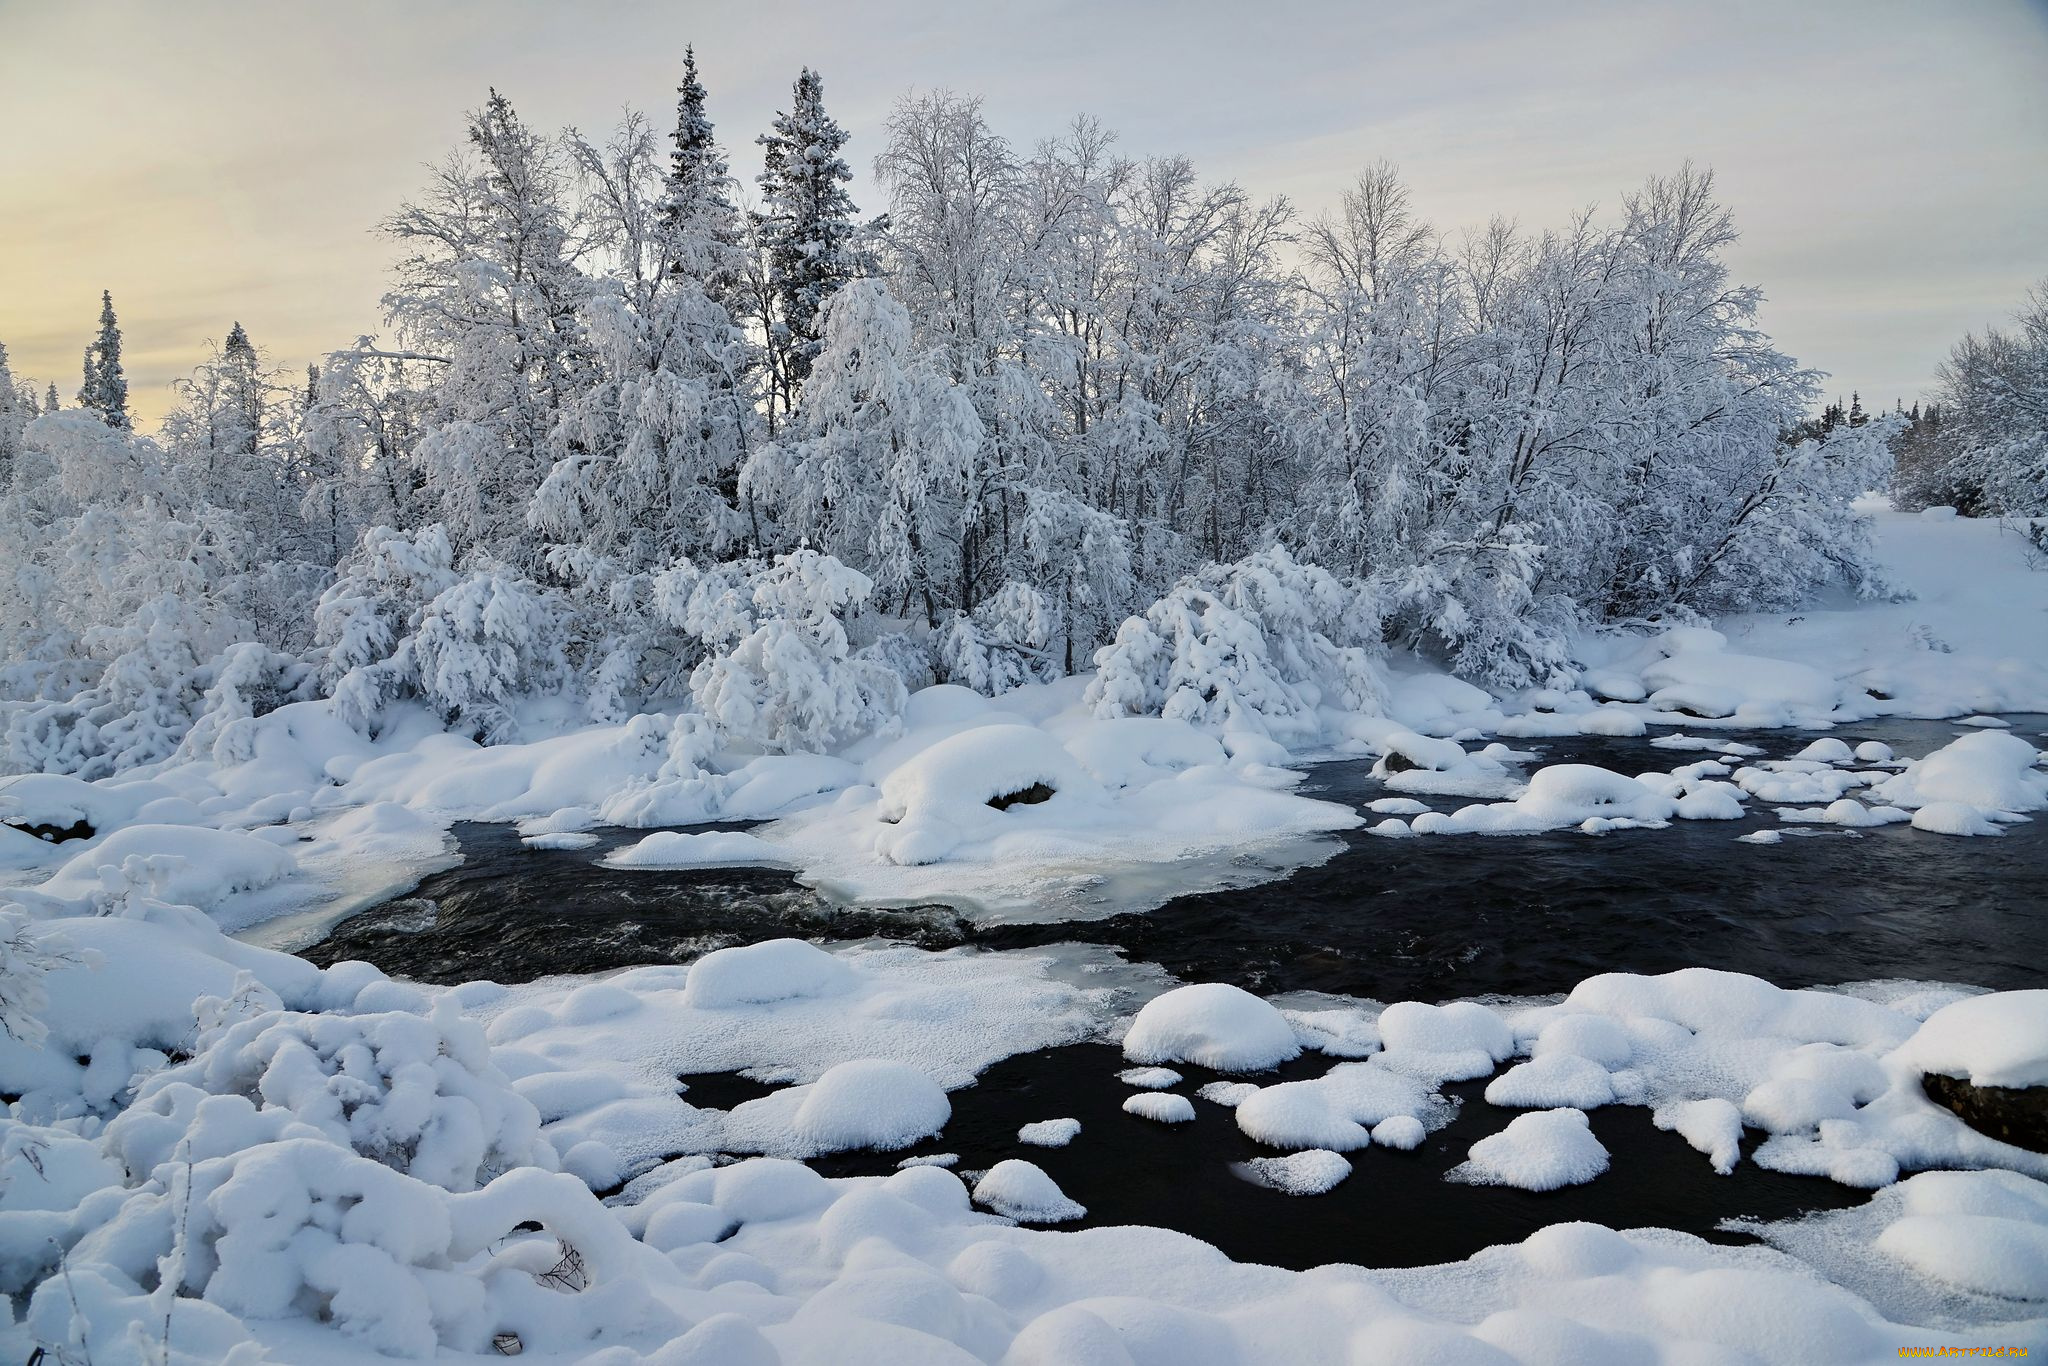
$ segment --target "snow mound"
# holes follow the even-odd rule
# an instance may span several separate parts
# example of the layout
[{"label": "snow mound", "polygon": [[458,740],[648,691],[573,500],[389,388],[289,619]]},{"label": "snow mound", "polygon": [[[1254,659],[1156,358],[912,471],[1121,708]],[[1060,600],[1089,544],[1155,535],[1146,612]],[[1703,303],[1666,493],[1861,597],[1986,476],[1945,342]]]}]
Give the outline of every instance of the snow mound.
[{"label": "snow mound", "polygon": [[2048,773],[2036,768],[2040,755],[2028,741],[2005,731],[1985,730],[1963,736],[1917,761],[1909,761],[1905,769],[1871,789],[1878,800],[1909,809],[1950,802],[1976,809],[1988,816],[1996,812],[2020,813],[2048,808]]},{"label": "snow mound", "polygon": [[1980,995],[1946,1005],[1929,1017],[1890,1058],[1920,1071],[1965,1079],[1981,1087],[2048,1087],[2048,988]]},{"label": "snow mound", "polygon": [[1933,833],[1963,837],[2002,836],[2005,831],[1981,808],[1965,802],[1939,801],[1926,804],[1913,811],[1911,821],[1913,828]]},{"label": "snow mound", "polygon": [[775,939],[753,945],[715,950],[690,967],[682,995],[683,1004],[699,1010],[716,1010],[840,994],[853,986],[853,974],[843,961],[799,939]]},{"label": "snow mound", "polygon": [[183,825],[134,824],[120,829],[77,854],[57,869],[39,890],[49,895],[80,903],[121,887],[127,879],[126,868],[159,900],[211,908],[234,893],[267,888],[292,876],[299,867],[293,857],[275,844],[247,833]]},{"label": "snow mound", "polygon": [[996,809],[995,802],[1049,806],[1058,801],[1063,815],[1074,807],[1100,804],[1106,798],[1101,786],[1045,732],[1034,726],[1000,724],[976,727],[937,742],[894,769],[882,782],[879,819],[895,828],[877,837],[875,850],[892,863],[913,865],[937,862],[1007,812]]},{"label": "snow mound", "polygon": [[1157,1090],[1171,1087],[1178,1084],[1183,1078],[1179,1072],[1163,1067],[1135,1067],[1118,1072],[1118,1079],[1126,1084],[1143,1089]]},{"label": "snow mound", "polygon": [[1049,1175],[1034,1164],[1020,1159],[1005,1159],[989,1169],[976,1183],[973,1190],[973,1199],[1004,1216],[1025,1223],[1056,1223],[1085,1218],[1085,1208],[1067,1197]]},{"label": "snow mound", "polygon": [[635,844],[615,851],[604,860],[607,865],[622,868],[666,869],[725,866],[785,866],[787,859],[775,846],[748,832],[718,831],[694,834],[662,830],[644,837]]},{"label": "snow mound", "polygon": [[1394,1117],[1417,1119],[1437,1112],[1440,1104],[1424,1081],[1375,1062],[1342,1064],[1320,1078],[1262,1087],[1237,1100],[1235,1118],[1240,1131],[1257,1141],[1276,1148],[1324,1148],[1336,1151],[1350,1151],[1368,1146],[1373,1140],[1372,1128]]},{"label": "snow mound", "polygon": [[1295,1031],[1278,1009],[1239,988],[1221,982],[1182,986],[1158,996],[1141,1008],[1122,1042],[1126,1058],[1141,1064],[1190,1063],[1221,1071],[1245,1072],[1265,1070],[1298,1056],[1301,1050]]},{"label": "snow mound", "polygon": [[[1533,774],[1524,793],[1512,801],[1468,806],[1451,813],[1430,812],[1416,816],[1410,826],[1418,834],[1463,833],[1500,834],[1529,834],[1577,826],[1592,834],[1617,829],[1660,826],[1681,813],[1678,800],[1660,794],[1637,779],[1591,765],[1567,764],[1546,767]],[[1721,803],[1699,809],[1699,814],[1720,816]]]},{"label": "snow mound", "polygon": [[1516,1050],[1513,1032],[1501,1015],[1475,1002],[1454,1002],[1439,1006],[1418,1002],[1399,1002],[1385,1008],[1377,1023],[1386,1049],[1379,1061],[1404,1072],[1437,1080],[1463,1080],[1486,1075]]},{"label": "snow mound", "polygon": [[1161,1092],[1141,1092],[1127,1097],[1122,1106],[1123,1111],[1134,1116],[1168,1124],[1176,1124],[1192,1121],[1196,1116],[1191,1102],[1183,1096]]},{"label": "snow mound", "polygon": [[1317,1195],[1332,1189],[1352,1173],[1352,1164],[1341,1153],[1320,1149],[1309,1149],[1280,1157],[1256,1158],[1241,1164],[1240,1172],[1256,1183],[1287,1194],[1301,1196]]},{"label": "snow mound", "polygon": [[1607,1104],[1616,1099],[1612,1079],[1607,1069],[1595,1062],[1569,1053],[1552,1053],[1518,1065],[1490,1081],[1483,1095],[1490,1105],[1512,1108],[1546,1109],[1565,1107],[1584,1110]]},{"label": "snow mound", "polygon": [[1912,820],[1912,814],[1893,806],[1867,806],[1853,798],[1843,797],[1824,807],[1806,808],[1778,808],[1776,813],[1780,819],[1788,823],[1827,824],[1847,828],[1870,828]]},{"label": "snow mound", "polygon": [[828,1070],[817,1082],[738,1107],[732,1114],[737,1122],[749,1105],[796,1104],[788,1128],[808,1154],[865,1149],[892,1152],[939,1132],[952,1114],[945,1092],[928,1075],[905,1063],[882,1059],[860,1059],[841,1063]]},{"label": "snow mound", "polygon": [[1468,1153],[1468,1161],[1451,1172],[1448,1178],[1474,1184],[1509,1185],[1532,1191],[1544,1191],[1589,1182],[1607,1169],[1610,1154],[1591,1132],[1588,1117],[1579,1109],[1567,1108],[1531,1112],[1517,1117],[1504,1130],[1474,1143]]},{"label": "snow mound", "polygon": [[2048,1308],[2048,1189],[2008,1172],[1934,1172],[1918,1175],[1901,1184],[1895,1195],[1904,1213],[1881,1232],[1875,1243],[1876,1250],[1909,1266],[1923,1276],[1970,1293],[2023,1301]]},{"label": "snow mound", "polygon": [[1071,1118],[1059,1118],[1024,1124],[1018,1131],[1017,1137],[1020,1142],[1030,1145],[1052,1148],[1067,1146],[1082,1130],[1081,1121]]}]

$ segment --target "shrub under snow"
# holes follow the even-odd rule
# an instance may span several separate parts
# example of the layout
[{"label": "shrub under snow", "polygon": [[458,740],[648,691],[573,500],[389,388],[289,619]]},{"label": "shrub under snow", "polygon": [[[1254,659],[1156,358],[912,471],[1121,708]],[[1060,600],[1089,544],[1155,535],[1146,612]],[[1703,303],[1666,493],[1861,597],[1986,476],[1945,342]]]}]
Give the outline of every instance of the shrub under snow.
[{"label": "shrub under snow", "polygon": [[1378,616],[1367,599],[1319,567],[1298,563],[1284,548],[1272,547],[1231,565],[1213,567],[1183,580],[1141,616],[1126,620],[1113,643],[1096,654],[1097,675],[1087,697],[1097,716],[1160,715],[1218,733],[1249,732],[1284,742],[1312,740],[1320,730],[1319,706],[1378,714],[1387,699],[1385,678],[1367,644],[1377,642]]}]

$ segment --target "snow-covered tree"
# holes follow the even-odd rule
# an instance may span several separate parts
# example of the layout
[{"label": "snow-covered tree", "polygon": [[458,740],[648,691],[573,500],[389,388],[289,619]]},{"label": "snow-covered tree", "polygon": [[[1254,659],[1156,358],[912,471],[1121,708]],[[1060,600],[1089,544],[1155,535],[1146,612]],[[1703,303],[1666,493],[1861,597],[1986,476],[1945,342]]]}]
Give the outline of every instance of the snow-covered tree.
[{"label": "snow-covered tree", "polygon": [[2026,518],[2048,515],[2048,280],[2034,289],[2017,313],[2011,330],[1992,329],[1957,343],[1940,372],[1936,398],[1941,416],[1929,442],[1935,454],[1924,477],[1929,489],[1916,500],[1950,502],[1968,515],[2006,515]]},{"label": "snow-covered tree", "polygon": [[104,290],[97,339],[85,349],[82,382],[78,397],[79,405],[93,411],[110,427],[125,430],[132,426],[128,410],[128,386],[122,361],[122,336],[109,291]]},{"label": "snow-covered tree", "polygon": [[25,429],[28,422],[38,415],[37,399],[32,388],[16,379],[11,369],[4,343],[0,343],[0,492],[4,492],[11,481],[23,447]]},{"label": "snow-covered tree", "polygon": [[374,733],[392,702],[415,699],[487,742],[517,738],[516,704],[533,696],[562,691],[571,677],[562,602],[556,594],[500,566],[484,564],[465,573],[456,571],[446,530],[437,524],[411,535],[384,527],[370,528],[320,601],[316,621],[323,670],[340,716],[367,733]]},{"label": "snow-covered tree", "polygon": [[681,557],[724,555],[748,530],[733,502],[738,474],[758,426],[752,347],[715,293],[737,272],[726,186],[705,179],[721,164],[699,109],[678,131],[677,157],[687,161],[689,177],[661,176],[655,138],[639,117],[631,115],[605,150],[572,138],[569,152],[583,179],[590,242],[615,262],[610,278],[593,286],[580,309],[594,364],[592,382],[568,404],[552,436],[555,463],[531,501],[527,520],[554,543],[608,557],[627,572],[659,568]]},{"label": "snow-covered tree", "polygon": [[505,97],[496,91],[470,118],[467,149],[438,168],[428,194],[387,220],[383,230],[408,249],[385,301],[387,315],[412,353],[441,367],[423,408],[417,456],[434,509],[460,552],[482,545],[515,567],[536,567],[543,548],[527,529],[527,505],[552,466],[554,427],[591,380],[592,360],[582,312],[590,284],[580,267],[583,226],[568,195],[569,168],[562,147],[524,124]]},{"label": "snow-covered tree", "polygon": [[849,135],[824,111],[821,78],[806,66],[794,84],[790,110],[777,114],[770,131],[756,139],[764,151],[763,169],[757,178],[762,203],[751,219],[757,244],[764,258],[767,311],[758,319],[767,338],[770,373],[768,398],[770,425],[791,411],[821,347],[824,304],[841,286],[867,271],[853,203],[845,188],[852,174],[841,153]]}]

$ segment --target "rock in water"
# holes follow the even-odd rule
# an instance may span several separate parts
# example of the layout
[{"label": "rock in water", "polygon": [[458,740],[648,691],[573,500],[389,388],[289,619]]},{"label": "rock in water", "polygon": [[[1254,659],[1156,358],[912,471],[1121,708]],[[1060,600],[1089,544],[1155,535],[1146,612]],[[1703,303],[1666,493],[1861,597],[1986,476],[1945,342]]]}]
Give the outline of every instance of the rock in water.
[{"label": "rock in water", "polygon": [[1925,1074],[1922,1079],[1923,1089],[1933,1101],[1954,1113],[1972,1128],[1987,1136],[2035,1152],[2048,1153],[2048,1087],[2014,1087],[1980,1086],[1969,1081],[1938,1074]]}]

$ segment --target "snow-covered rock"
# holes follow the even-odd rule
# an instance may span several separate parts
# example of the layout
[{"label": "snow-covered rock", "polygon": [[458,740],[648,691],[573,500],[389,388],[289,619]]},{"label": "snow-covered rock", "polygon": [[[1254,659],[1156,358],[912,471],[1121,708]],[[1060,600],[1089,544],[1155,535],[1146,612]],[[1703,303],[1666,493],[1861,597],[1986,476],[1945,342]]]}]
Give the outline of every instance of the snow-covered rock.
[{"label": "snow-covered rock", "polygon": [[1143,1064],[1186,1062],[1223,1071],[1249,1072],[1269,1069],[1300,1054],[1300,1046],[1294,1030],[1278,1009],[1237,987],[1219,982],[1178,987],[1157,997],[1140,1009],[1123,1040],[1123,1052],[1131,1061]]},{"label": "snow-covered rock", "polygon": [[1516,1117],[1504,1130],[1473,1143],[1466,1163],[1450,1172],[1450,1178],[1475,1184],[1510,1185],[1533,1191],[1544,1191],[1591,1181],[1607,1169],[1610,1154],[1591,1132],[1585,1112],[1571,1107],[1530,1112]]}]

